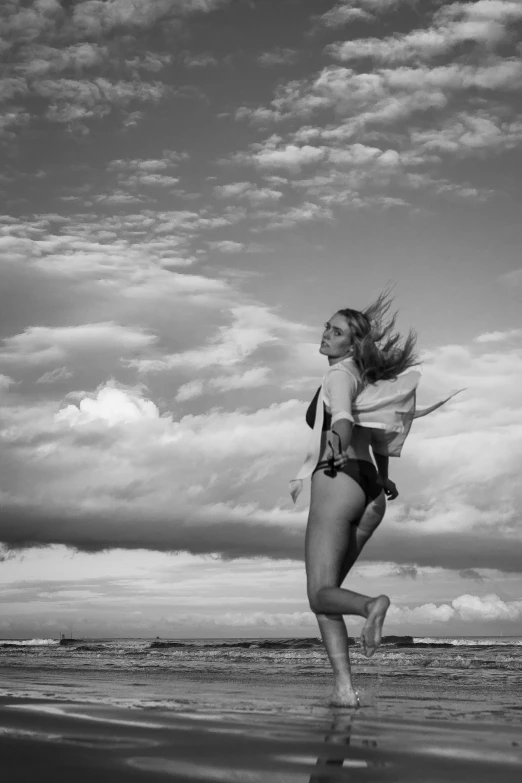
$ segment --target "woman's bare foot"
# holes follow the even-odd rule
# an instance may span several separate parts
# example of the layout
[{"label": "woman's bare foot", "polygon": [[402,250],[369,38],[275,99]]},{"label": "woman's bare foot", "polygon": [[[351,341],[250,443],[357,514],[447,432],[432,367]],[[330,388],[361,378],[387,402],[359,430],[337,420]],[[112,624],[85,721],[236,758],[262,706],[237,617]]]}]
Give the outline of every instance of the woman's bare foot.
[{"label": "woman's bare foot", "polygon": [[372,657],[381,642],[382,629],[386,613],[390,604],[390,599],[384,595],[380,595],[371,602],[368,616],[362,630],[361,639],[363,650],[366,657]]},{"label": "woman's bare foot", "polygon": [[328,700],[328,704],[331,706],[347,707],[351,707],[355,708],[360,706],[360,701],[358,693],[353,688],[353,686],[343,685],[336,684],[332,693]]}]

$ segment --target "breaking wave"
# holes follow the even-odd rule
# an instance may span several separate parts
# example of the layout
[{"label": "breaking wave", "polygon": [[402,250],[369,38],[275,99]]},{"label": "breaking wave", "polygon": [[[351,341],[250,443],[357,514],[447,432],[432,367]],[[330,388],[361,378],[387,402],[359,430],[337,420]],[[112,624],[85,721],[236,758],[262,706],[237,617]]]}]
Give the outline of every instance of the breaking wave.
[{"label": "breaking wave", "polygon": [[36,639],[24,640],[11,640],[9,639],[0,641],[0,647],[42,647],[59,645],[59,640],[53,639],[48,639],[34,638]]}]

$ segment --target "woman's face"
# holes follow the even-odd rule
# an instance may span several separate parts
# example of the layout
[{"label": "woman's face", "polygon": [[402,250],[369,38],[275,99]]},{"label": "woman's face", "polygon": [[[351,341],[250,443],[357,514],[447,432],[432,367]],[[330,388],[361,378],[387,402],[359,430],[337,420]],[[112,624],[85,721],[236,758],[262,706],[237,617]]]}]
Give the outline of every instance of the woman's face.
[{"label": "woman's face", "polygon": [[351,352],[351,330],[345,317],[337,313],[331,317],[325,326],[319,350],[320,353],[332,359],[340,359],[348,356]]}]

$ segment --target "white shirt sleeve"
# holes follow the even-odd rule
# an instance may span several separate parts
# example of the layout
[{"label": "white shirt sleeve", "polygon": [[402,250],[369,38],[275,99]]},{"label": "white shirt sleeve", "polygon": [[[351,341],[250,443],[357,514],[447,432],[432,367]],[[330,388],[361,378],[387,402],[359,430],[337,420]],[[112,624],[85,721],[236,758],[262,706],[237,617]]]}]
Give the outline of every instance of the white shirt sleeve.
[{"label": "white shirt sleeve", "polygon": [[354,422],[354,417],[352,411],[352,404],[359,391],[359,382],[355,375],[346,368],[342,366],[338,366],[334,365],[328,373],[325,382],[326,399],[332,416],[332,425],[338,421],[344,419]]}]

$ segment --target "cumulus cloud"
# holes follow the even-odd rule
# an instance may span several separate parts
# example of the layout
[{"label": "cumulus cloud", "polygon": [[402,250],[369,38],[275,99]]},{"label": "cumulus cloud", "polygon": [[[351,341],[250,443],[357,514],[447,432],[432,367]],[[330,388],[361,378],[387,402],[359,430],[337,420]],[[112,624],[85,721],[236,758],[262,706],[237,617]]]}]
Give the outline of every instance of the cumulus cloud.
[{"label": "cumulus cloud", "polygon": [[[4,503],[0,537],[11,547],[58,543],[89,550],[119,547],[220,554],[225,557],[302,558],[305,510],[293,510],[287,497],[287,480],[297,469],[307,436],[303,423],[304,403],[294,399],[251,410],[214,408],[196,415],[160,411],[144,387],[127,387],[114,383],[101,385],[96,393],[78,393],[74,402],[18,407],[7,400],[2,406],[4,440],[12,456],[5,486],[10,488]],[[472,390],[443,410],[416,423],[403,458],[419,473],[419,481],[408,490],[408,501],[391,503],[385,523],[365,549],[365,560],[398,563],[402,576],[413,576],[420,566],[442,567],[473,573],[485,567],[520,573],[522,543],[516,510],[520,502],[518,477],[522,423],[518,392],[522,368],[518,352],[486,354],[480,348],[448,346],[425,356],[425,388],[437,395],[453,386],[472,386]],[[178,386],[177,406],[203,394],[252,387],[271,379],[262,367],[243,369],[255,350],[289,327],[263,311],[238,310],[234,324],[222,328],[218,343],[178,356],[179,370],[193,368],[200,376]],[[407,616],[413,621],[450,618],[450,610],[438,607]],[[463,601],[451,607],[451,614],[471,612]],[[229,360],[229,371],[209,374],[212,367],[224,368]],[[297,365],[289,365],[287,375],[298,377]],[[300,326],[291,344],[304,335]]]},{"label": "cumulus cloud", "polygon": [[4,374],[0,374],[0,389],[7,389],[15,383],[15,382],[13,378],[9,376]]},{"label": "cumulus cloud", "polygon": [[522,619],[522,599],[505,602],[495,594],[490,594],[482,597],[466,594],[460,596],[451,602],[456,613],[466,622],[477,620],[484,620],[488,621],[497,620],[505,620],[512,621]]},{"label": "cumulus cloud", "polygon": [[420,624],[429,623],[446,623],[450,621],[459,620],[466,623],[480,621],[490,622],[499,620],[510,621],[516,621],[522,619],[522,599],[505,602],[495,594],[480,596],[465,594],[453,599],[450,604],[439,604],[429,603],[414,607],[391,606],[389,612],[389,621],[396,623]]},{"label": "cumulus cloud", "polygon": [[236,155],[236,160],[248,162],[252,161],[256,165],[263,169],[287,169],[297,171],[308,164],[316,163],[325,157],[325,150],[320,148],[309,145],[298,146],[293,144],[289,144],[282,146],[278,144],[279,140],[277,137],[273,137],[261,145],[254,145],[254,150],[251,156]]},{"label": "cumulus cloud", "polygon": [[[200,416],[186,416],[176,422],[171,416],[161,416],[155,404],[138,391],[103,385],[97,393],[58,410],[52,405],[36,407],[29,418],[14,409],[8,415],[8,428],[5,434],[16,458],[15,475],[25,463],[33,477],[34,498],[21,503],[13,484],[4,502],[0,525],[2,540],[12,547],[59,542],[92,552],[116,546],[208,552],[217,551],[231,558],[260,547],[259,555],[278,556],[277,552],[300,549],[300,537],[291,512],[264,508],[248,499],[226,500],[232,488],[252,480],[254,470],[258,479],[288,454],[303,438],[294,416],[295,401],[247,414],[214,411]],[[281,512],[289,525],[281,525]]]}]

